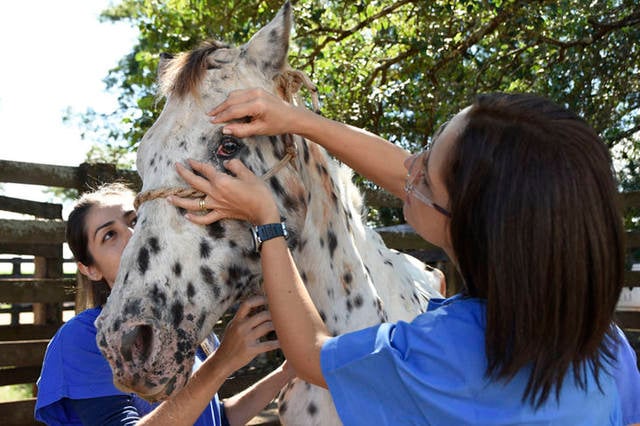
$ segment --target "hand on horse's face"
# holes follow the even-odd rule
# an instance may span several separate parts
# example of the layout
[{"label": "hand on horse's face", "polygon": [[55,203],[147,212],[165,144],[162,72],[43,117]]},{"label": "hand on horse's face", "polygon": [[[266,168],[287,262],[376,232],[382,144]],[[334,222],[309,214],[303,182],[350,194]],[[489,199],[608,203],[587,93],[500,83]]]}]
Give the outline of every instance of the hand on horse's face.
[{"label": "hand on horse's face", "polygon": [[280,347],[277,340],[262,340],[266,335],[274,330],[269,311],[251,312],[256,308],[264,307],[267,302],[266,298],[261,296],[254,296],[244,301],[239,307],[234,317],[228,324],[220,345],[214,355],[218,361],[229,368],[231,373],[247,364],[258,354],[276,349]]},{"label": "hand on horse's face", "polygon": [[[297,108],[274,95],[262,89],[245,89],[231,92],[225,101],[209,112],[213,124],[229,123],[224,126],[223,133],[230,134],[241,138],[256,135],[276,135],[288,133],[296,133],[293,126],[296,122],[295,115]],[[250,122],[231,122],[235,120],[241,120],[248,117]]]},{"label": "hand on horse's face", "polygon": [[[197,199],[172,196],[166,198],[172,205],[183,208],[191,212],[186,214],[186,218],[197,224],[206,225],[225,218],[245,220],[254,224],[261,224],[277,222],[281,219],[273,196],[265,183],[248,169],[238,160],[229,160],[224,163],[224,167],[235,175],[235,177],[216,170],[212,165],[192,160],[188,160],[192,168],[202,175],[197,175],[178,162],[177,167],[178,174],[193,188],[207,195],[202,199]],[[202,215],[203,210],[209,210],[206,214]]]}]

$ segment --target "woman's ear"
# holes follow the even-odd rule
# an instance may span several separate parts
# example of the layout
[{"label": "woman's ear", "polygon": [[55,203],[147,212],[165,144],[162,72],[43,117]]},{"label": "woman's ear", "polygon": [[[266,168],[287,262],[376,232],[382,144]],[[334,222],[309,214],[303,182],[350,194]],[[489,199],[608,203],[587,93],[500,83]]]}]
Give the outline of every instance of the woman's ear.
[{"label": "woman's ear", "polygon": [[90,280],[94,281],[98,281],[102,280],[103,276],[99,269],[94,266],[87,266],[80,262],[77,262],[77,266],[79,271],[84,275],[88,277]]}]

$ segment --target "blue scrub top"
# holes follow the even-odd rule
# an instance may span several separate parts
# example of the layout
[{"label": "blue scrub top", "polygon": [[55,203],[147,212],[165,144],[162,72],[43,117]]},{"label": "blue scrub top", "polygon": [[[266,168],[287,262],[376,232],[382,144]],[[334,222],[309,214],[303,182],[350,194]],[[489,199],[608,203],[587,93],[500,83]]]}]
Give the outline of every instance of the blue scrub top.
[{"label": "blue scrub top", "polygon": [[[113,378],[110,366],[97,347],[96,340],[97,330],[94,323],[101,311],[101,307],[86,310],[72,318],[60,328],[47,347],[40,377],[37,382],[38,392],[35,410],[36,420],[52,425],[81,425],[80,420],[65,399],[81,399],[123,395],[130,395],[141,417],[153,410],[157,404],[151,404],[134,394],[125,394],[113,385]],[[216,426],[221,424],[220,404],[217,394],[194,425],[203,426]],[[198,351],[195,368],[199,367],[205,357],[202,351]]]},{"label": "blue scrub top", "polygon": [[[321,367],[341,420],[346,425],[447,425],[458,424],[495,425],[520,424],[571,425],[620,425],[623,421],[620,394],[614,377],[604,372],[600,374],[601,393],[592,374],[587,377],[587,390],[580,389],[570,373],[565,377],[558,404],[554,392],[537,411],[530,404],[521,402],[530,371],[524,368],[510,382],[490,380],[485,374],[487,367],[485,348],[486,306],[484,300],[455,296],[449,299],[430,300],[428,311],[409,323],[383,324],[330,339],[324,344],[321,353]],[[640,391],[637,385],[632,400],[640,401]]]}]

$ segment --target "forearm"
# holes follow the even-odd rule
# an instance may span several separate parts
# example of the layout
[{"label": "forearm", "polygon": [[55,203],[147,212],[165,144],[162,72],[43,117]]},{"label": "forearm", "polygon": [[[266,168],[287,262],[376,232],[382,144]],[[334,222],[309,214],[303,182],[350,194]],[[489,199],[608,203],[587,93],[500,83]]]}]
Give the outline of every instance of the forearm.
[{"label": "forearm", "polygon": [[409,156],[408,152],[376,135],[361,129],[328,119],[302,108],[296,108],[295,116],[292,120],[293,132],[321,145],[337,158],[373,182],[400,198],[405,198],[403,190],[407,172],[404,166],[405,159]]},{"label": "forearm", "polygon": [[210,358],[194,373],[185,386],[172,397],[161,404],[153,411],[140,420],[139,426],[150,425],[158,426],[167,425],[193,425],[213,398],[215,394],[227,378],[233,372],[218,363],[214,356]]},{"label": "forearm", "polygon": [[278,368],[247,389],[231,397],[224,400],[226,416],[231,426],[240,425],[244,425],[263,410],[277,395],[287,382],[293,378],[291,374],[286,373],[282,368]]},{"label": "forearm", "polygon": [[313,303],[303,284],[286,244],[284,238],[276,238],[262,243],[261,258],[264,282],[264,287],[269,303],[269,308],[281,347],[289,363],[291,363],[298,377],[316,385],[326,387],[320,366],[320,352],[322,345],[330,336]]}]

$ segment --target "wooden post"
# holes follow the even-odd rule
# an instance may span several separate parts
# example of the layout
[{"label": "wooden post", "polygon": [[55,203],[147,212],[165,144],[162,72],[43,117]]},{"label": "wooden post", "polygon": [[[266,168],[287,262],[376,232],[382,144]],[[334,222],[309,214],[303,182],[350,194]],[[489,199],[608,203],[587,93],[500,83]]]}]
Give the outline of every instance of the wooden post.
[{"label": "wooden post", "polygon": [[[34,321],[35,325],[62,325],[62,303],[36,303],[33,305]],[[37,278],[62,278],[63,274],[62,263],[63,258],[62,253],[62,245],[58,246],[59,257],[55,258],[34,257],[34,263],[35,267],[34,276]]]}]

